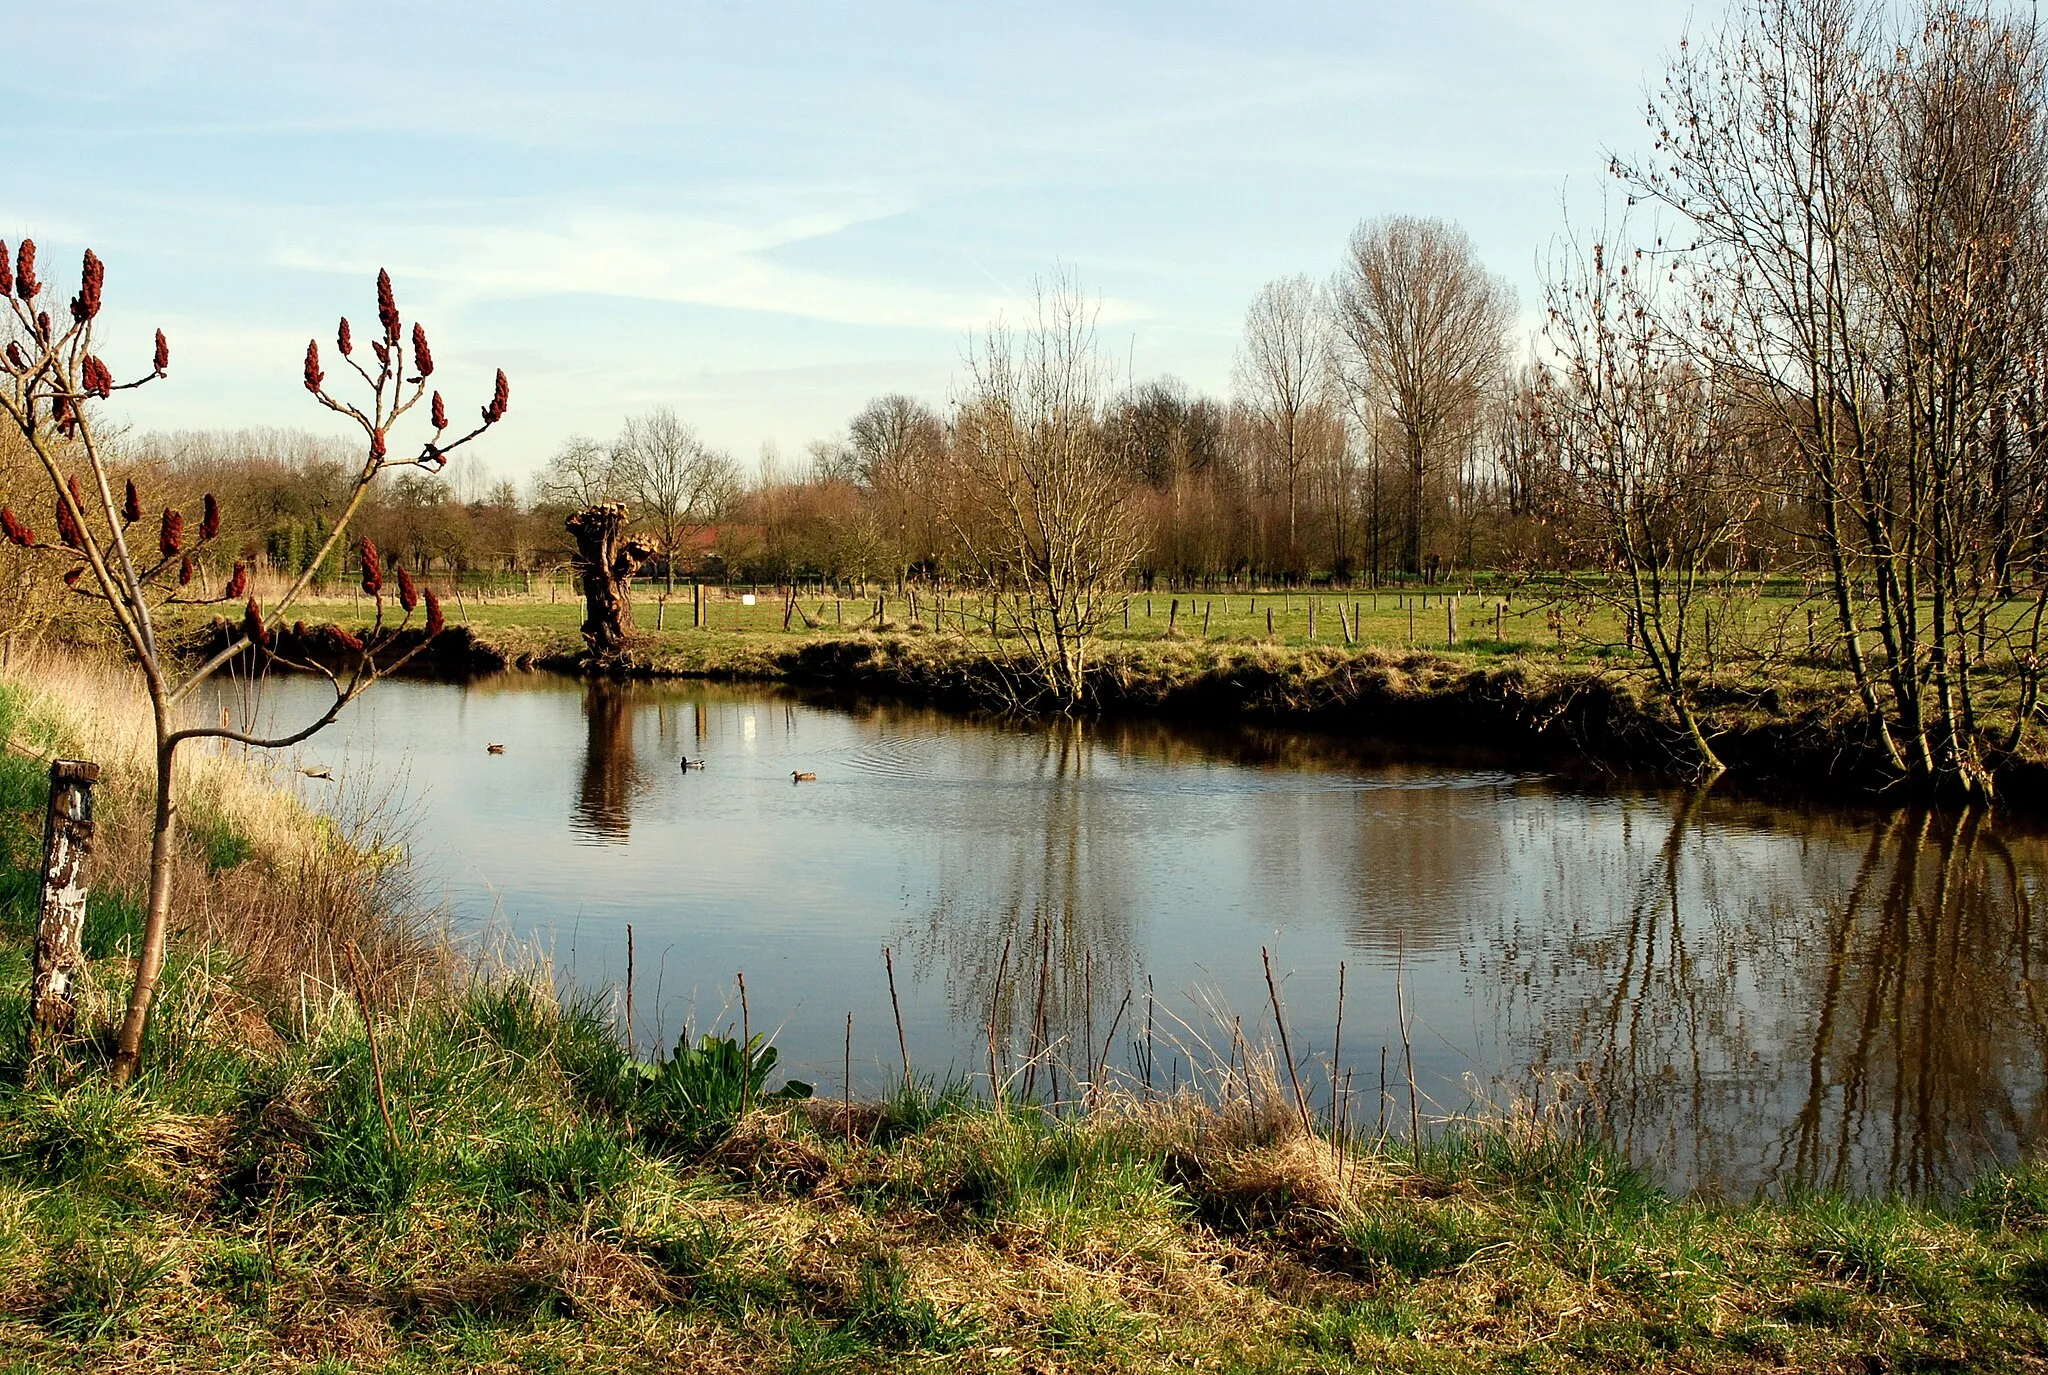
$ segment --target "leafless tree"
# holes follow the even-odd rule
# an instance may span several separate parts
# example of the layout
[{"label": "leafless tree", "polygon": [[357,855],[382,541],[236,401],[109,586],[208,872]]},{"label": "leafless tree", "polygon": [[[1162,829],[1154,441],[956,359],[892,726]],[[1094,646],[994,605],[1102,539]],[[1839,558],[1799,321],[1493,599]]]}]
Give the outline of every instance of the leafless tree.
[{"label": "leafless tree", "polygon": [[1239,401],[1264,425],[1285,485],[1287,509],[1287,557],[1290,569],[1299,562],[1300,549],[1298,525],[1301,486],[1314,448],[1306,431],[1313,429],[1331,381],[1332,355],[1328,312],[1319,290],[1306,275],[1298,275],[1267,282],[1248,308],[1234,372]]},{"label": "leafless tree", "polygon": [[667,407],[628,420],[612,452],[619,480],[634,494],[644,519],[651,523],[661,539],[667,593],[674,593],[674,565],[686,533],[713,524],[727,513],[742,488],[738,467],[729,455],[710,447]]},{"label": "leafless tree", "polygon": [[1531,424],[1551,471],[1540,483],[1544,514],[1574,552],[1572,585],[1581,597],[1610,604],[1627,619],[1691,749],[1696,776],[1709,779],[1725,771],[1693,708],[1692,656],[1700,641],[1698,604],[1714,556],[1724,551],[1747,513],[1751,489],[1727,420],[1728,405],[1698,366],[1696,349],[1668,322],[1655,283],[1675,278],[1664,265],[1626,242],[1626,226],[1613,226],[1621,243],[1564,241],[1546,284],[1548,319],[1545,330],[1556,368],[1535,378]]},{"label": "leafless tree", "polygon": [[1073,710],[1085,699],[1091,642],[1143,546],[1128,477],[1106,439],[1100,413],[1109,374],[1098,348],[1094,307],[1069,278],[1040,288],[1033,321],[1022,330],[993,326],[977,341],[970,359],[971,386],[958,415],[953,449],[962,471],[965,500],[952,515],[972,567],[997,602],[1024,651],[1023,695],[1050,699],[1060,710]]},{"label": "leafless tree", "polygon": [[876,500],[878,521],[894,548],[897,576],[906,576],[913,566],[933,567],[941,561],[949,525],[944,511],[952,500],[944,424],[925,403],[901,394],[889,394],[869,402],[850,422],[848,443],[858,481]]},{"label": "leafless tree", "polygon": [[565,439],[534,479],[534,496],[540,504],[577,510],[618,500],[625,494],[622,477],[611,448],[588,436],[573,435]]},{"label": "leafless tree", "polygon": [[1650,112],[1658,137],[1651,157],[1615,166],[1632,191],[1680,211],[1696,241],[1703,317],[1715,320],[1713,368],[1738,383],[1790,462],[1790,494],[1813,509],[1812,545],[1825,571],[1849,669],[1882,756],[1914,787],[1981,800],[1990,794],[1975,683],[1994,654],[2027,685],[2006,746],[2015,746],[2034,709],[2040,661],[2039,610],[2015,620],[1999,611],[2014,550],[2035,547],[2043,527],[2043,432],[2027,423],[2041,370],[2044,198],[2048,198],[2042,38],[2031,19],[1981,4],[1930,4],[1906,19],[1878,0],[1753,0],[1718,34],[1681,52]]},{"label": "leafless tree", "polygon": [[[479,423],[453,439],[441,395],[430,397],[431,436],[409,460],[389,457],[394,425],[427,400],[434,363],[425,333],[416,322],[407,338],[388,274],[378,275],[378,330],[368,346],[375,366],[366,367],[355,354],[349,321],[341,320],[335,342],[341,358],[370,390],[367,407],[337,397],[326,388],[317,341],[308,342],[303,385],[321,405],[361,427],[366,451],[321,549],[266,612],[248,592],[248,570],[240,564],[217,597],[196,588],[192,555],[220,535],[218,504],[210,494],[196,523],[168,506],[147,524],[140,494],[132,479],[118,492],[99,433],[99,405],[120,390],[147,385],[167,375],[169,347],[158,330],[151,369],[122,384],[95,350],[105,268],[90,249],[84,255],[78,291],[61,323],[42,303],[33,241],[23,239],[11,266],[0,245],[0,289],[9,299],[0,372],[0,410],[34,454],[55,499],[56,544],[39,538],[12,509],[0,510],[0,528],[11,543],[68,566],[63,580],[111,620],[148,693],[154,732],[155,803],[144,930],[111,1073],[126,1083],[135,1070],[165,952],[171,914],[176,753],[187,740],[217,738],[262,748],[284,748],[317,734],[374,681],[397,668],[442,628],[441,610],[430,588],[424,595],[426,636],[407,650],[394,644],[395,627],[385,625],[385,566],[368,539],[361,546],[364,591],[376,598],[376,625],[366,638],[334,628],[332,648],[352,667],[338,672],[312,656],[290,665],[325,676],[334,693],[323,713],[299,730],[266,738],[222,725],[186,724],[191,696],[228,664],[246,659],[259,669],[276,657],[274,627],[343,542],[375,479],[390,467],[440,470],[450,454],[503,418],[510,388],[502,371]],[[189,667],[158,637],[158,618],[166,607],[212,602],[234,605],[246,598],[239,627],[220,648]],[[402,626],[423,600],[407,573],[394,568]]]},{"label": "leafless tree", "polygon": [[1421,572],[1425,489],[1454,442],[1471,438],[1484,394],[1499,381],[1503,370],[1503,342],[1514,303],[1507,287],[1483,269],[1464,230],[1442,220],[1389,217],[1363,222],[1354,233],[1332,290],[1345,380],[1355,393],[1374,395],[1400,437],[1407,489],[1402,561],[1408,574]]}]

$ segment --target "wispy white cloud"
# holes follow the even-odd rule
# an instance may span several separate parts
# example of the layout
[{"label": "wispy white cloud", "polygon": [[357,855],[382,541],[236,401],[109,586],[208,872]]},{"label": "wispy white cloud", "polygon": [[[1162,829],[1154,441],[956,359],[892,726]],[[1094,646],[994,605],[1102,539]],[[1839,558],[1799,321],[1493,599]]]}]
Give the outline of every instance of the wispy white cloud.
[{"label": "wispy white cloud", "polygon": [[[606,296],[797,316],[848,325],[961,332],[1020,315],[1029,302],[1011,295],[938,290],[912,282],[793,266],[776,258],[777,251],[828,238],[852,227],[905,212],[908,204],[876,198],[843,208],[819,207],[751,222],[690,211],[666,214],[630,209],[536,207],[522,222],[352,225],[346,239],[313,226],[280,233],[273,261],[296,270],[365,274],[384,266],[434,290],[443,305],[459,306],[480,301],[567,295]],[[1104,301],[1104,321],[1137,319],[1145,313],[1132,301]],[[376,243],[374,261],[359,245]]]}]

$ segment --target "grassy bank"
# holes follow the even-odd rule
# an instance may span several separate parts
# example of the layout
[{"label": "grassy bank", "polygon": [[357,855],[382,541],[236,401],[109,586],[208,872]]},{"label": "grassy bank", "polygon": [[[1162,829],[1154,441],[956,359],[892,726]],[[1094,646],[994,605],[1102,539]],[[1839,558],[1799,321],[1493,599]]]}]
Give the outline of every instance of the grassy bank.
[{"label": "grassy bank", "polygon": [[[1333,643],[1336,597],[1322,596],[1317,638],[1309,639],[1305,595],[1262,595],[1256,618],[1242,593],[1212,617],[1207,636],[1193,611],[1174,616],[1168,597],[1133,598],[1131,631],[1116,620],[1095,646],[1090,703],[1098,712],[1221,724],[1296,725],[1379,736],[1420,752],[1483,748],[1534,761],[1589,760],[1607,769],[1690,775],[1694,756],[1667,703],[1625,652],[1576,632],[1564,645],[1516,633],[1544,625],[1543,608],[1502,609],[1499,629],[1508,636],[1408,647],[1400,631],[1421,594],[1400,594],[1407,607],[1375,611],[1358,597],[1359,644]],[[714,599],[710,629],[675,628],[689,614],[686,600],[660,631],[645,600],[635,608],[643,631],[619,668],[633,676],[771,680],[821,688],[901,695],[967,709],[1002,707],[1008,699],[1005,669],[1017,647],[984,634],[975,604],[936,606],[890,602],[886,629],[852,628],[848,609],[872,611],[873,603],[802,602],[806,624],[769,599],[754,606]],[[1889,779],[1840,668],[1787,647],[1737,656],[1725,651],[1694,688],[1696,709],[1735,781],[1847,797],[1869,796]],[[577,671],[581,666],[580,607],[536,595],[469,603],[454,612],[438,667],[456,673],[510,665]],[[1992,754],[2001,800],[2022,807],[2048,806],[2048,737],[2037,731],[2017,755]],[[1771,625],[1782,640],[1802,603],[1786,597],[1747,605],[1755,640]],[[339,597],[308,607],[308,620],[363,624],[363,605]],[[1994,720],[2008,689],[1986,677],[1978,699]],[[1274,637],[1262,634],[1266,610],[1277,610]],[[1430,594],[1432,616],[1444,615],[1442,595]]]},{"label": "grassy bank", "polygon": [[[785,1093],[771,1062],[716,1037],[650,1065],[623,1051],[607,1004],[561,1004],[542,969],[457,955],[407,912],[398,866],[366,861],[367,836],[316,821],[233,755],[195,758],[180,910],[185,916],[140,1082],[123,1094],[108,1090],[100,1067],[132,937],[138,783],[104,685],[43,671],[54,698],[0,682],[0,874],[0,1370],[1420,1370],[2035,1368],[2048,1360],[2048,1172],[2021,1166],[1944,1205],[1821,1198],[1735,1206],[1663,1197],[1565,1118],[1521,1111],[1451,1129],[1419,1150],[1308,1131],[1269,1077],[1237,1082],[1224,1103],[1109,1090],[1087,1111],[993,1101],[970,1087],[919,1084],[877,1104]],[[109,761],[87,1039],[63,1056],[26,1063],[21,1026],[44,752],[82,748]],[[332,958],[344,938],[372,956],[361,996]]]}]

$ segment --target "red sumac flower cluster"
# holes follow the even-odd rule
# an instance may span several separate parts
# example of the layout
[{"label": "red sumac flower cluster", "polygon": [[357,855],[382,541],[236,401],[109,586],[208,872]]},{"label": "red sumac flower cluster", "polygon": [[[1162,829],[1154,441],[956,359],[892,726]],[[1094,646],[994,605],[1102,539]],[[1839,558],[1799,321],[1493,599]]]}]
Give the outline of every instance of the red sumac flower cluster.
[{"label": "red sumac flower cluster", "polygon": [[503,370],[499,369],[496,373],[494,392],[492,402],[481,411],[485,424],[494,424],[504,416],[509,406],[509,382]]},{"label": "red sumac flower cluster", "polygon": [[377,284],[379,318],[383,328],[385,340],[389,343],[396,344],[400,338],[401,320],[395,301],[395,294],[388,270],[380,269]]},{"label": "red sumac flower cluster", "polygon": [[[42,285],[35,277],[36,247],[32,239],[22,239],[17,250],[15,277],[15,288],[17,296],[24,302],[32,300],[42,290]],[[40,316],[44,338],[49,338],[47,315]]]},{"label": "red sumac flower cluster", "polygon": [[79,294],[71,302],[71,312],[75,320],[82,322],[92,320],[100,312],[104,279],[104,265],[90,248],[84,254]]},{"label": "red sumac flower cluster", "polygon": [[363,594],[374,597],[380,595],[382,588],[382,571],[377,546],[365,535],[360,542],[360,552],[362,569],[361,586]]},{"label": "red sumac flower cluster", "polygon": [[71,500],[68,504],[61,496],[56,503],[56,516],[60,541],[67,547],[82,551],[85,547],[83,531],[74,512],[74,505],[82,510],[83,504],[76,478],[68,478],[68,488]]},{"label": "red sumac flower cluster", "polygon": [[0,530],[9,542],[22,547],[32,547],[35,541],[32,530],[20,521],[10,508],[0,506]]},{"label": "red sumac flower cluster", "polygon": [[111,371],[103,361],[94,355],[86,355],[81,364],[81,381],[86,394],[96,395],[103,399],[109,396],[114,386],[114,381]]},{"label": "red sumac flower cluster", "polygon": [[180,511],[167,507],[163,513],[159,544],[161,554],[166,558],[180,553],[183,545],[184,520]]}]

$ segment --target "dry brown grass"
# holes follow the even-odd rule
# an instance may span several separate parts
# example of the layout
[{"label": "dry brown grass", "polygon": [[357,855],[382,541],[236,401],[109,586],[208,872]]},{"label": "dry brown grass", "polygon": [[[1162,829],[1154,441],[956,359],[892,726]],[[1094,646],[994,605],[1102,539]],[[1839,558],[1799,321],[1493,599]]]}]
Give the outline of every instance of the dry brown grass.
[{"label": "dry brown grass", "polygon": [[[412,990],[458,973],[458,962],[432,915],[419,910],[406,886],[402,834],[396,834],[383,797],[346,796],[326,814],[316,813],[300,793],[295,757],[194,741],[179,751],[175,791],[180,823],[172,886],[174,927],[188,946],[234,966],[237,1007],[220,1006],[210,1035],[240,1038],[259,1045],[276,1040],[248,995],[280,1009],[327,1001],[348,983],[342,947],[354,940],[381,991]],[[44,760],[60,753],[101,763],[93,886],[137,901],[147,891],[154,754],[147,701],[132,673],[114,661],[41,652],[16,655],[0,675],[0,682],[26,699],[7,749]]]}]

